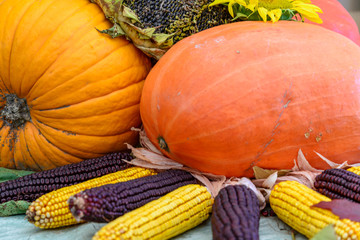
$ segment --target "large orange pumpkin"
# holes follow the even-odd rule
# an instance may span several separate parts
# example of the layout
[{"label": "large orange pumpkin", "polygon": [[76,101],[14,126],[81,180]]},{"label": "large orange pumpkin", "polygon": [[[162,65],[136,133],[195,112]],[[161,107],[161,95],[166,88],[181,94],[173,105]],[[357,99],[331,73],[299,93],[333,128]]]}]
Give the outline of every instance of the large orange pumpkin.
[{"label": "large orange pumpkin", "polygon": [[205,172],[230,176],[252,176],[252,166],[275,169],[287,169],[292,168],[300,148],[306,157],[314,167],[323,168],[329,167],[316,154],[314,150],[336,162],[360,163],[360,48],[346,37],[318,26],[297,22],[282,21],[275,23],[252,22],[248,21],[229,24],[209,29],[189,37],[174,45],[153,68],[146,79],[141,100],[140,111],[146,133],[151,141],[167,156],[176,161]]},{"label": "large orange pumpkin", "polygon": [[352,40],[360,46],[360,38],[359,29],[355,21],[347,10],[343,6],[339,1],[335,0],[312,0],[311,2],[322,9],[323,13],[319,14],[324,23],[318,24],[305,19],[305,22],[322,26],[323,27],[336,32],[345,36]]},{"label": "large orange pumpkin", "polygon": [[0,81],[1,98],[0,167],[38,170],[51,168],[69,163],[78,162],[83,159],[97,157],[109,152],[119,151],[126,148],[124,142],[135,144],[138,136],[129,128],[141,125],[139,105],[144,80],[151,66],[149,59],[126,40],[121,38],[113,39],[101,33],[96,29],[106,29],[111,26],[97,5],[85,0],[2,0],[0,4]]}]

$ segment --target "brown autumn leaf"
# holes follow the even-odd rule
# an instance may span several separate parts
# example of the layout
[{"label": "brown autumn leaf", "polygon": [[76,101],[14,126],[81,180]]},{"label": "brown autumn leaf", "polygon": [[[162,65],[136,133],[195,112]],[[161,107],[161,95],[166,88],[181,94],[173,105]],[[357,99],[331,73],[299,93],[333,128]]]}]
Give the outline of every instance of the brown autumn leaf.
[{"label": "brown autumn leaf", "polygon": [[334,214],[338,216],[339,216],[340,219],[349,219],[353,221],[359,222],[360,220],[360,204],[358,203],[353,202],[346,199],[332,199],[334,200],[328,202],[326,201],[322,201],[318,203],[313,205],[312,207],[316,207],[329,210]]},{"label": "brown autumn leaf", "polygon": [[291,170],[284,169],[284,170],[266,169],[256,166],[253,167],[253,168],[255,179],[265,179],[267,178],[274,173],[277,172],[278,177],[279,176],[283,176],[287,174],[287,173],[291,171]]}]

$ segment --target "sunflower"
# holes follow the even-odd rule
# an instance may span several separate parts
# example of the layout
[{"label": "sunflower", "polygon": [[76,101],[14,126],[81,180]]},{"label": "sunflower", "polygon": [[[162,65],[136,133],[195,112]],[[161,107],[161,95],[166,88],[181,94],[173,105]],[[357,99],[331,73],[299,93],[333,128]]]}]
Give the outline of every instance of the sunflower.
[{"label": "sunflower", "polygon": [[318,13],[322,13],[322,10],[318,7],[312,4],[310,0],[216,0],[209,5],[210,6],[221,4],[227,5],[230,15],[235,19],[239,18],[243,20],[263,20],[265,23],[268,19],[274,22],[281,20],[292,20],[294,16],[299,15],[302,21],[306,18],[309,20],[320,24],[322,21],[318,14]]}]

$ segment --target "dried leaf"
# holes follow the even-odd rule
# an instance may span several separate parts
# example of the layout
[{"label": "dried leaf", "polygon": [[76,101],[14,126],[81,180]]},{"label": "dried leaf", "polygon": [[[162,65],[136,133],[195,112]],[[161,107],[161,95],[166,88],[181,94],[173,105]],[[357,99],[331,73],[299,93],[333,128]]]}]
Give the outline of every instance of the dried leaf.
[{"label": "dried leaf", "polygon": [[312,238],[309,240],[337,240],[338,238],[336,234],[335,229],[333,224],[329,224],[321,230]]},{"label": "dried leaf", "polygon": [[138,131],[139,133],[139,140],[142,147],[147,149],[153,152],[157,153],[161,155],[162,154],[161,151],[158,150],[155,145],[152,144],[152,143],[146,135],[146,133],[143,129],[135,128],[134,127],[130,129],[133,131]]},{"label": "dried leaf", "polygon": [[348,166],[347,161],[346,161],[341,164],[336,163],[331,161],[323,156],[317,152],[315,151],[316,154],[323,160],[332,168],[344,168]]},{"label": "dried leaf", "polygon": [[223,186],[226,179],[226,177],[224,176],[220,176],[220,175],[212,179],[208,177],[204,176],[206,175],[198,171],[193,169],[189,169],[183,168],[183,170],[187,170],[189,172],[206,187],[213,197],[214,199]]},{"label": "dried leaf", "polygon": [[149,163],[152,163],[156,165],[163,165],[171,167],[182,167],[183,165],[171,159],[157,153],[156,153],[144,148],[135,148],[128,144],[126,144],[129,150],[130,149],[131,150],[135,157],[140,159]]},{"label": "dried leaf", "polygon": [[[291,176],[299,180],[297,181],[307,186],[308,187],[313,189],[316,176],[320,173],[319,172],[303,171],[299,171],[297,172],[291,172],[286,176],[283,177],[282,180],[289,180],[291,179],[286,179],[287,177],[291,177]],[[293,178],[292,180],[294,180]]]},{"label": "dried leaf", "polygon": [[356,222],[360,222],[360,204],[358,203],[353,202],[346,199],[334,199],[328,202],[324,201],[322,201],[314,205],[311,207],[316,207],[329,210],[334,214],[338,216],[339,216],[340,219],[349,219]]},{"label": "dried leaf", "polygon": [[299,149],[297,159],[297,166],[295,163],[295,167],[291,170],[296,171],[306,171],[321,172],[321,170],[316,169],[312,167],[308,161],[306,159],[301,149]]},{"label": "dried leaf", "polygon": [[278,176],[282,176],[291,171],[292,170],[279,170],[267,169],[261,168],[257,166],[254,166],[253,169],[255,178],[258,179],[265,179],[275,172],[277,172]]},{"label": "dried leaf", "polygon": [[262,187],[270,189],[272,189],[274,185],[275,185],[278,178],[277,172],[275,172],[272,174],[263,182]]},{"label": "dried leaf", "polygon": [[224,187],[228,186],[229,185],[244,185],[254,191],[259,200],[260,210],[264,209],[266,205],[266,200],[264,196],[260,190],[258,189],[257,188],[250,179],[245,177],[239,178],[234,177],[229,179],[224,183]]}]

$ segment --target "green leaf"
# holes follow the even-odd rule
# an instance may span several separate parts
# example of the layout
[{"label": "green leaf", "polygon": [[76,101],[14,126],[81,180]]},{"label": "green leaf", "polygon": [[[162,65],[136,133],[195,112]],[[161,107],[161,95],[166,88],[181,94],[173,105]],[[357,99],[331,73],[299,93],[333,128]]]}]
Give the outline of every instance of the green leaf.
[{"label": "green leaf", "polygon": [[125,33],[122,28],[121,28],[119,24],[115,23],[112,27],[108,29],[102,30],[97,29],[100,33],[104,33],[109,35],[113,38],[119,37],[120,36],[124,36],[125,34]]},{"label": "green leaf", "polygon": [[19,201],[14,201],[13,200],[0,204],[0,217],[4,217],[14,215],[25,214],[26,210],[27,210],[31,203],[26,201],[21,200]]},{"label": "green leaf", "polygon": [[35,172],[32,171],[18,170],[9,169],[0,167],[0,182],[2,182],[15,179]]},{"label": "green leaf", "polygon": [[156,43],[160,45],[164,43],[174,35],[172,34],[154,34],[154,39],[156,42]]},{"label": "green leaf", "polygon": [[309,240],[336,240],[338,239],[336,234],[335,231],[334,226],[333,224],[329,224],[321,230],[312,238]]},{"label": "green leaf", "polygon": [[[30,202],[22,201],[14,201],[12,200],[7,202],[0,204],[0,217],[15,215],[20,214],[24,214],[28,208],[30,204]],[[17,170],[9,169],[0,167],[0,182],[4,182],[9,180],[13,180],[23,176],[28,175],[34,173],[33,171]]]},{"label": "green leaf", "polygon": [[142,30],[144,31],[142,33],[146,36],[150,38],[151,38],[156,30],[156,28],[147,28]]},{"label": "green leaf", "polygon": [[124,6],[123,11],[123,16],[127,17],[133,21],[131,22],[140,22],[140,21],[134,11],[133,11],[129,8]]}]

